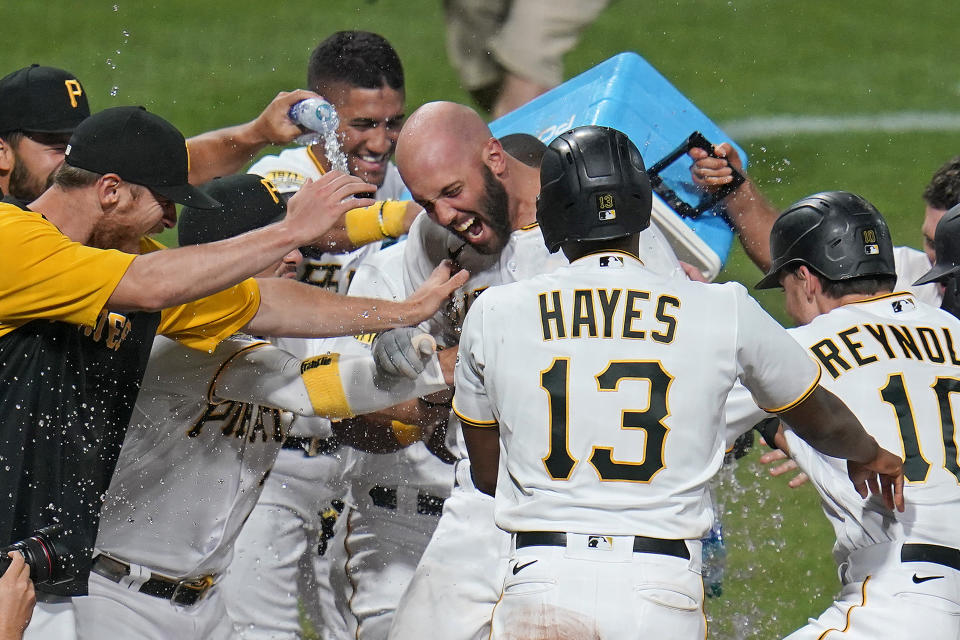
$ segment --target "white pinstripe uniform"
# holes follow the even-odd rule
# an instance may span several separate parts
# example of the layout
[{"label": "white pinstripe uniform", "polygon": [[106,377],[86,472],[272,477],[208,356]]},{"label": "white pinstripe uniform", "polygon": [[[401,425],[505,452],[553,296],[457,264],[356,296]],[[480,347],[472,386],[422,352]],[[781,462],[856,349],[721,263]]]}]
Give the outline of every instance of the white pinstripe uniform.
[{"label": "white pinstripe uniform", "polygon": [[492,638],[539,637],[546,630],[581,638],[704,638],[699,540],[714,521],[707,483],[721,466],[725,446],[720,419],[726,396],[738,378],[748,385],[763,406],[783,410],[806,396],[819,378],[819,367],[738,284],[709,285],[654,273],[629,254],[602,252],[583,257],[553,273],[491,290],[477,301],[466,318],[461,339],[453,408],[464,424],[500,428],[500,469],[496,492],[496,524],[516,536],[500,601],[493,614]]},{"label": "white pinstripe uniform", "polygon": [[960,322],[950,314],[917,301],[913,294],[905,292],[883,295],[840,307],[789,333],[821,361],[824,372],[822,384],[848,405],[880,446],[905,456],[905,513],[889,512],[876,497],[865,502],[850,486],[844,461],[818,454],[790,431],[786,432],[791,455],[821,493],[823,509],[837,536],[834,552],[843,586],[840,597],[818,618],[788,637],[792,640],[840,637],[851,640],[920,637],[933,639],[960,638],[960,555],[955,516],[960,513],[960,458],[955,425],[960,414]]},{"label": "white pinstripe uniform", "polygon": [[[252,509],[286,434],[311,435],[325,426],[311,421],[293,422],[291,411],[310,417],[318,406],[333,412],[345,409],[335,394],[325,394],[326,384],[304,385],[310,372],[301,375],[301,359],[260,340],[236,336],[223,342],[211,353],[190,349],[162,336],[156,338],[132,420],[104,503],[96,549],[107,557],[94,565],[89,596],[75,599],[79,638],[98,639],[116,637],[202,639],[233,637],[234,631],[224,607],[224,598],[216,582],[229,565],[241,527]],[[408,390],[402,395],[371,389],[374,371],[370,358],[337,359],[327,356],[313,360],[313,375],[323,368],[335,375],[350,410],[367,412],[391,405],[427,390],[445,388],[438,363],[427,376],[417,380],[422,390]],[[194,579],[199,583],[213,583],[206,597],[194,604],[156,596],[157,574],[175,580]],[[247,601],[244,606],[259,608],[263,603]]]},{"label": "white pinstripe uniform", "polygon": [[[241,548],[259,550],[255,553],[240,553],[236,557],[224,584],[234,595],[227,603],[231,616],[245,625],[247,638],[294,638],[300,633],[298,600],[325,640],[345,637],[346,627],[337,613],[329,583],[329,558],[315,553],[322,527],[320,513],[330,508],[331,500],[343,498],[346,488],[341,480],[343,448],[337,448],[324,454],[307,456],[303,449],[282,449],[266,482],[260,501],[241,533]],[[269,178],[283,194],[297,191],[306,179],[318,179],[324,171],[309,147],[299,147],[264,157],[251,166],[249,172]],[[348,253],[324,253],[318,258],[305,258],[305,280],[344,295],[353,274],[363,260],[379,251],[381,243],[375,242]],[[338,350],[345,344],[341,341],[285,339],[276,343],[300,357],[308,357],[331,349]],[[395,165],[389,163],[383,185],[373,194],[376,200],[398,199],[405,189]],[[269,611],[244,605],[251,600],[269,603]],[[262,550],[269,548],[274,552],[265,555]]]},{"label": "white pinstripe uniform", "polygon": [[[455,486],[445,503],[443,514],[394,618],[389,637],[393,640],[405,640],[411,638],[440,637],[451,640],[486,638],[489,634],[491,612],[499,596],[509,551],[509,537],[493,525],[493,499],[474,488],[460,429],[452,429],[448,434],[448,448],[460,458],[455,468]],[[535,225],[513,232],[502,252],[496,256],[479,255],[467,245],[459,254],[457,259],[472,275],[458,294],[458,305],[452,313],[438,314],[427,323],[430,332],[442,343],[450,344],[459,340],[460,324],[467,309],[486,288],[523,280],[552,271],[566,262],[560,255],[547,253],[539,227]],[[404,287],[408,293],[421,283],[439,261],[456,253],[464,242],[421,215],[411,228],[404,254]],[[652,268],[664,273],[679,272],[680,268],[672,251],[657,229],[651,228],[640,235]]]}]

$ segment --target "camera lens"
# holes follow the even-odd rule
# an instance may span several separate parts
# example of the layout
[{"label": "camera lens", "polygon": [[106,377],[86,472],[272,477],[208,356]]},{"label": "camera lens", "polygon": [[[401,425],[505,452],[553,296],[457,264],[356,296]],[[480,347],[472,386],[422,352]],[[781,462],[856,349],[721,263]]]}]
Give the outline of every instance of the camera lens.
[{"label": "camera lens", "polygon": [[58,582],[64,578],[61,563],[61,555],[56,543],[57,537],[62,534],[63,527],[59,525],[53,525],[37,530],[32,536],[16,542],[0,550],[0,576],[9,567],[11,560],[6,554],[11,551],[19,552],[30,567],[30,573],[31,579],[35,584],[54,583]]}]

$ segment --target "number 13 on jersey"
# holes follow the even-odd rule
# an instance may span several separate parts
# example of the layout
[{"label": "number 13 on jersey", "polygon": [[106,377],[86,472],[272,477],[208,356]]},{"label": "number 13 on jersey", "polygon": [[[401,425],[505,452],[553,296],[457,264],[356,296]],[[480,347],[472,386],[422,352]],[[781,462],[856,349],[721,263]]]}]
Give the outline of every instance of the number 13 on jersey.
[{"label": "number 13 on jersey", "polygon": [[[549,395],[549,453],[542,461],[550,477],[555,480],[568,480],[579,461],[571,455],[568,445],[569,432],[579,426],[570,424],[570,402],[591,402],[595,406],[605,400],[601,395],[605,392],[618,392],[622,380],[636,380],[649,382],[648,406],[644,410],[622,409],[619,430],[643,430],[645,437],[642,457],[639,461],[618,460],[612,447],[598,443],[593,445],[589,461],[602,481],[648,482],[664,467],[663,452],[669,429],[663,421],[669,414],[668,395],[673,376],[666,372],[659,361],[610,361],[605,369],[595,375],[597,395],[590,397],[586,385],[574,381],[575,393],[571,394],[570,365],[569,358],[556,358],[548,369],[541,371],[540,387]],[[594,433],[605,433],[604,425],[590,429]],[[630,393],[630,399],[636,398],[637,394]]]}]

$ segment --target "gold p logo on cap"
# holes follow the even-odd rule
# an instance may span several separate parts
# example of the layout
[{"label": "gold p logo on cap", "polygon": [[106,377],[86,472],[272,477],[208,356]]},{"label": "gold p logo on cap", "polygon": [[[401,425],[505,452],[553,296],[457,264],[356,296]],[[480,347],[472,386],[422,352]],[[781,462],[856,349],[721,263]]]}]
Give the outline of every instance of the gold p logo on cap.
[{"label": "gold p logo on cap", "polygon": [[280,193],[276,186],[269,180],[263,177],[260,181],[266,189],[276,204],[280,204]]},{"label": "gold p logo on cap", "polygon": [[67,90],[68,97],[73,108],[79,107],[77,99],[83,95],[83,91],[79,82],[74,79],[70,79],[63,81]]}]

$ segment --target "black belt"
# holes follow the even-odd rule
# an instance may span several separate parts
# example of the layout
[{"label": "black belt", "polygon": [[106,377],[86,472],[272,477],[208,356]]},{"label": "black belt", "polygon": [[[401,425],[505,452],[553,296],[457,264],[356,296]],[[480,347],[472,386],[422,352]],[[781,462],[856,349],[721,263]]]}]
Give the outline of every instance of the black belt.
[{"label": "black belt", "polygon": [[[215,577],[211,575],[194,578],[179,579],[151,573],[151,577],[139,587],[139,592],[155,597],[165,599],[182,606],[192,606],[204,598],[215,583]],[[130,574],[130,565],[105,555],[101,554],[94,559],[92,571],[114,582],[118,583]]]},{"label": "black belt", "polygon": [[902,546],[901,553],[901,562],[926,562],[938,564],[960,571],[960,550],[954,548],[930,544],[907,543]]},{"label": "black belt", "polygon": [[[688,560],[690,559],[689,551],[684,540],[654,538],[641,536],[633,536],[633,551],[639,553],[649,553],[673,556]],[[563,547],[567,546],[567,534],[560,532],[550,532],[537,531],[533,532],[516,532],[516,548],[535,546],[556,546]],[[598,535],[594,537],[600,538],[607,537]]]},{"label": "black belt", "polygon": [[[397,508],[397,489],[389,487],[375,486],[369,490],[369,494],[374,505],[383,508],[394,510]],[[424,515],[441,516],[445,498],[431,495],[424,492],[418,492],[417,499],[417,513]]]},{"label": "black belt", "polygon": [[302,449],[306,457],[313,457],[319,455],[329,455],[335,453],[340,447],[340,442],[338,436],[332,436],[327,438],[287,436],[281,445],[283,449]]}]

